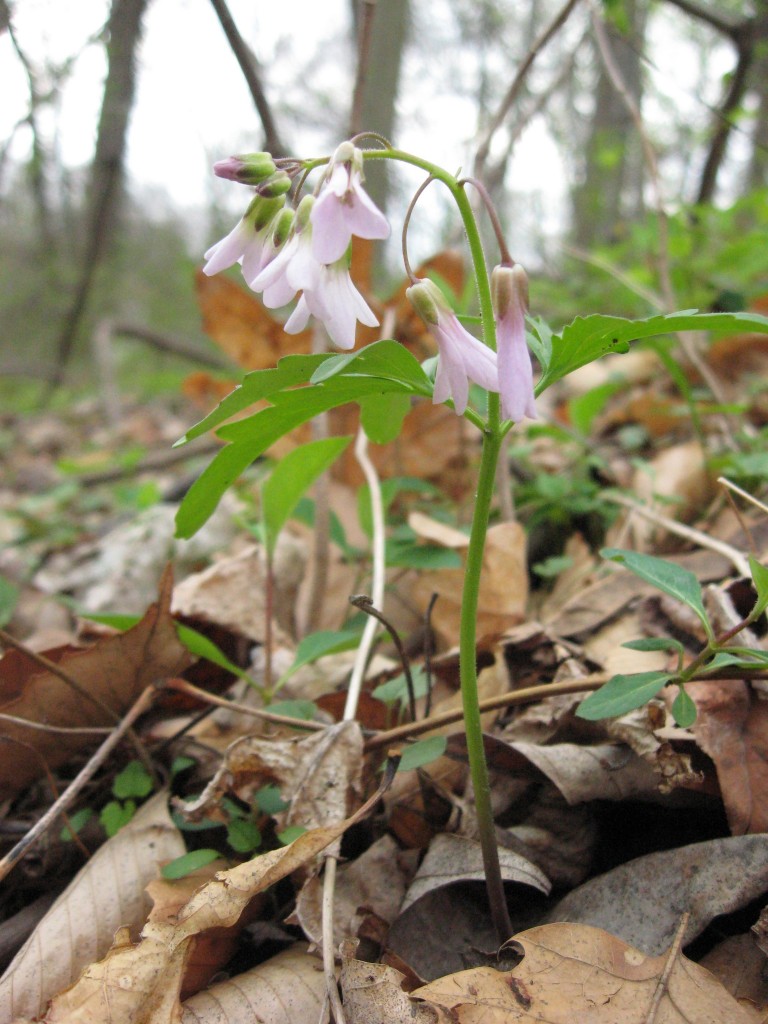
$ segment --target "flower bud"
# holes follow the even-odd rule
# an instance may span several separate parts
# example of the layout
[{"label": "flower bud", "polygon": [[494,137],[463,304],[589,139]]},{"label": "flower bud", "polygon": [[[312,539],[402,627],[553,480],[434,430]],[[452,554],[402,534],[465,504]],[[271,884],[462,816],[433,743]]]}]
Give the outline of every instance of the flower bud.
[{"label": "flower bud", "polygon": [[286,208],[279,215],[276,220],[272,237],[272,243],[276,249],[281,248],[289,236],[294,225],[295,217],[294,210]]},{"label": "flower bud", "polygon": [[283,196],[288,192],[291,186],[291,177],[283,170],[277,170],[255,187],[258,194],[265,197],[272,198]]},{"label": "flower bud", "polygon": [[296,232],[301,232],[306,228],[309,223],[311,212],[315,202],[315,197],[311,195],[306,195],[300,202],[296,210],[295,225]]},{"label": "flower bud", "polygon": [[515,264],[511,267],[504,265],[498,265],[492,270],[491,281],[492,303],[496,321],[502,320],[512,308],[519,310],[524,314],[528,308],[528,278],[524,269],[519,264]]},{"label": "flower bud", "polygon": [[284,199],[281,197],[274,199],[265,198],[257,194],[250,204],[247,210],[244,218],[252,224],[254,229],[258,231],[265,227],[280,211],[284,204]]},{"label": "flower bud", "polygon": [[217,176],[248,185],[257,185],[275,173],[276,166],[270,154],[265,152],[259,152],[230,157],[225,160],[219,161],[214,165],[214,171]]},{"label": "flower bud", "polygon": [[452,312],[439,287],[428,279],[420,279],[406,290],[406,295],[415,310],[428,325],[438,324],[439,312]]}]

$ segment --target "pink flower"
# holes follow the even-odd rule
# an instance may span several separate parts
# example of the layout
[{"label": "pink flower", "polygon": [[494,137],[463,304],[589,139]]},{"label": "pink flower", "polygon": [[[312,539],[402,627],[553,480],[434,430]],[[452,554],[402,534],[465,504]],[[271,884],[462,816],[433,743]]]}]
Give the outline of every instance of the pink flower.
[{"label": "pink flower", "polygon": [[499,386],[496,354],[462,327],[437,286],[428,279],[418,281],[407,290],[407,296],[436,339],[439,350],[439,359],[432,402],[439,404],[452,397],[456,414],[463,415],[468,402],[469,382],[473,381],[489,391],[498,392]]},{"label": "pink flower", "polygon": [[344,142],[337,148],[326,173],[326,179],[312,211],[313,235],[313,250],[318,261],[324,264],[334,263],[344,255],[353,235],[368,239],[383,239],[389,237],[390,229],[387,219],[363,189],[363,153],[350,142]]},{"label": "pink flower", "polygon": [[205,274],[211,276],[237,263],[241,263],[246,281],[254,277],[276,254],[271,242],[274,227],[283,205],[283,199],[269,200],[257,197],[251,204],[245,214],[230,233],[206,251],[205,255],[206,263],[202,270]]},{"label": "pink flower", "polygon": [[290,302],[298,291],[315,289],[319,282],[322,265],[315,258],[312,251],[309,218],[314,200],[310,195],[302,200],[297,210],[292,234],[272,261],[251,280],[250,287],[257,292],[263,292],[262,299],[267,308],[278,308]]},{"label": "pink flower", "polygon": [[502,265],[495,267],[491,277],[492,299],[496,319],[499,386],[502,416],[517,423],[527,416],[532,419],[537,417],[533,384],[532,362],[526,341],[525,328],[525,315],[528,304],[528,279],[522,267],[516,264],[511,267]]},{"label": "pink flower", "polygon": [[322,322],[331,339],[336,346],[343,349],[353,349],[355,342],[356,325],[358,321],[369,327],[378,326],[378,320],[352,282],[346,264],[343,259],[331,265],[322,267],[317,287],[305,289],[294,311],[285,324],[286,333],[297,333],[306,327],[310,314]]}]

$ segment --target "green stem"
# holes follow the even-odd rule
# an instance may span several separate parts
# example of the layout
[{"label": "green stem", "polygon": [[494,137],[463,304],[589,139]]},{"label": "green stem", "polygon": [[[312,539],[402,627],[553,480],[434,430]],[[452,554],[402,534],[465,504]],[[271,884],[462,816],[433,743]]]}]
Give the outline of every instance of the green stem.
[{"label": "green stem", "polygon": [[490,782],[485,756],[478,690],[476,655],[477,616],[483,557],[501,438],[498,432],[486,431],[484,435],[473,519],[466,562],[462,600],[460,631],[460,677],[466,739],[489,902],[494,925],[500,944],[506,941],[512,933],[501,874],[491,802]]},{"label": "green stem", "polygon": [[[491,915],[500,945],[509,938],[512,932],[501,873],[492,809],[489,777],[484,748],[478,689],[476,651],[479,594],[484,550],[495,483],[497,464],[505,429],[500,423],[500,395],[490,392],[488,396],[487,422],[482,424],[483,436],[482,453],[464,579],[460,627],[460,677],[467,748]],[[469,199],[454,175],[427,161],[400,150],[388,149],[366,151],[366,159],[393,159],[419,167],[449,188],[461,215],[471,255],[478,295],[484,343],[496,351],[496,335],[489,275],[478,227]],[[474,413],[471,420],[477,423],[479,418]]]}]

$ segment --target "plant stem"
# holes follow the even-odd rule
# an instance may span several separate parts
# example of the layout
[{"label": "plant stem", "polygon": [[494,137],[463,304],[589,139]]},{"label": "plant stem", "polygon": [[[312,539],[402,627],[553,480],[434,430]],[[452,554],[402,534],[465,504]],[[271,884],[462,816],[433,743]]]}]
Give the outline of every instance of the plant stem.
[{"label": "plant stem", "polygon": [[483,556],[501,438],[497,431],[485,431],[474,511],[466,562],[462,600],[460,632],[460,676],[466,740],[489,903],[494,926],[501,945],[512,933],[501,872],[492,811],[489,775],[485,757],[479,701],[476,658],[476,629]]}]

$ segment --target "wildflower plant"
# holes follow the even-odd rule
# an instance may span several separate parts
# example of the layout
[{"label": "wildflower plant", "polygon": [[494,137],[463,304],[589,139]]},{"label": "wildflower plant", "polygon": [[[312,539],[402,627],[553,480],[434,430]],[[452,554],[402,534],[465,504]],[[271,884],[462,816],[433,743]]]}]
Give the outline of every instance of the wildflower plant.
[{"label": "wildflower plant", "polygon": [[[212,274],[239,263],[246,283],[272,309],[297,301],[284,326],[288,334],[304,329],[311,316],[324,327],[332,343],[346,352],[285,355],[274,368],[247,374],[240,386],[177,443],[182,444],[213,428],[226,443],[189,491],[177,515],[177,535],[188,538],[207,520],[224,492],[248,465],[281,437],[321,413],[350,402],[360,405],[362,426],[374,444],[394,440],[414,399],[446,403],[478,429],[482,442],[463,589],[460,635],[460,674],[467,745],[491,910],[501,942],[511,934],[499,867],[478,699],[476,655],[476,623],[483,551],[494,495],[497,462],[504,438],[517,422],[537,417],[535,397],[569,373],[606,354],[626,352],[634,340],[678,330],[768,330],[768,318],[746,313],[701,314],[688,311],[633,321],[602,315],[579,317],[556,334],[541,321],[527,317],[528,283],[525,271],[510,256],[494,209],[481,183],[455,176],[424,158],[396,149],[379,137],[368,133],[340,144],[332,156],[315,159],[274,159],[263,153],[230,158],[215,165],[216,174],[256,190],[243,217],[234,230],[206,253],[205,273]],[[348,274],[351,238],[385,239],[390,225],[364,189],[364,166],[369,159],[394,161],[426,172],[428,178],[416,192],[403,222],[403,256],[411,282],[407,296],[433,335],[439,349],[434,377],[401,343],[385,338],[354,351],[357,322],[373,327],[378,320]],[[433,281],[416,279],[409,267],[405,242],[409,220],[424,186],[437,181],[450,192],[465,230],[479,310],[479,338],[467,331]],[[490,274],[475,212],[466,191],[476,188],[495,231],[500,254]],[[263,399],[270,404],[233,423],[230,418]],[[320,171],[314,193],[303,194],[312,173]],[[532,353],[539,365],[538,381],[534,384]],[[377,148],[360,148],[363,139]],[[478,387],[486,394],[475,402]]]}]

